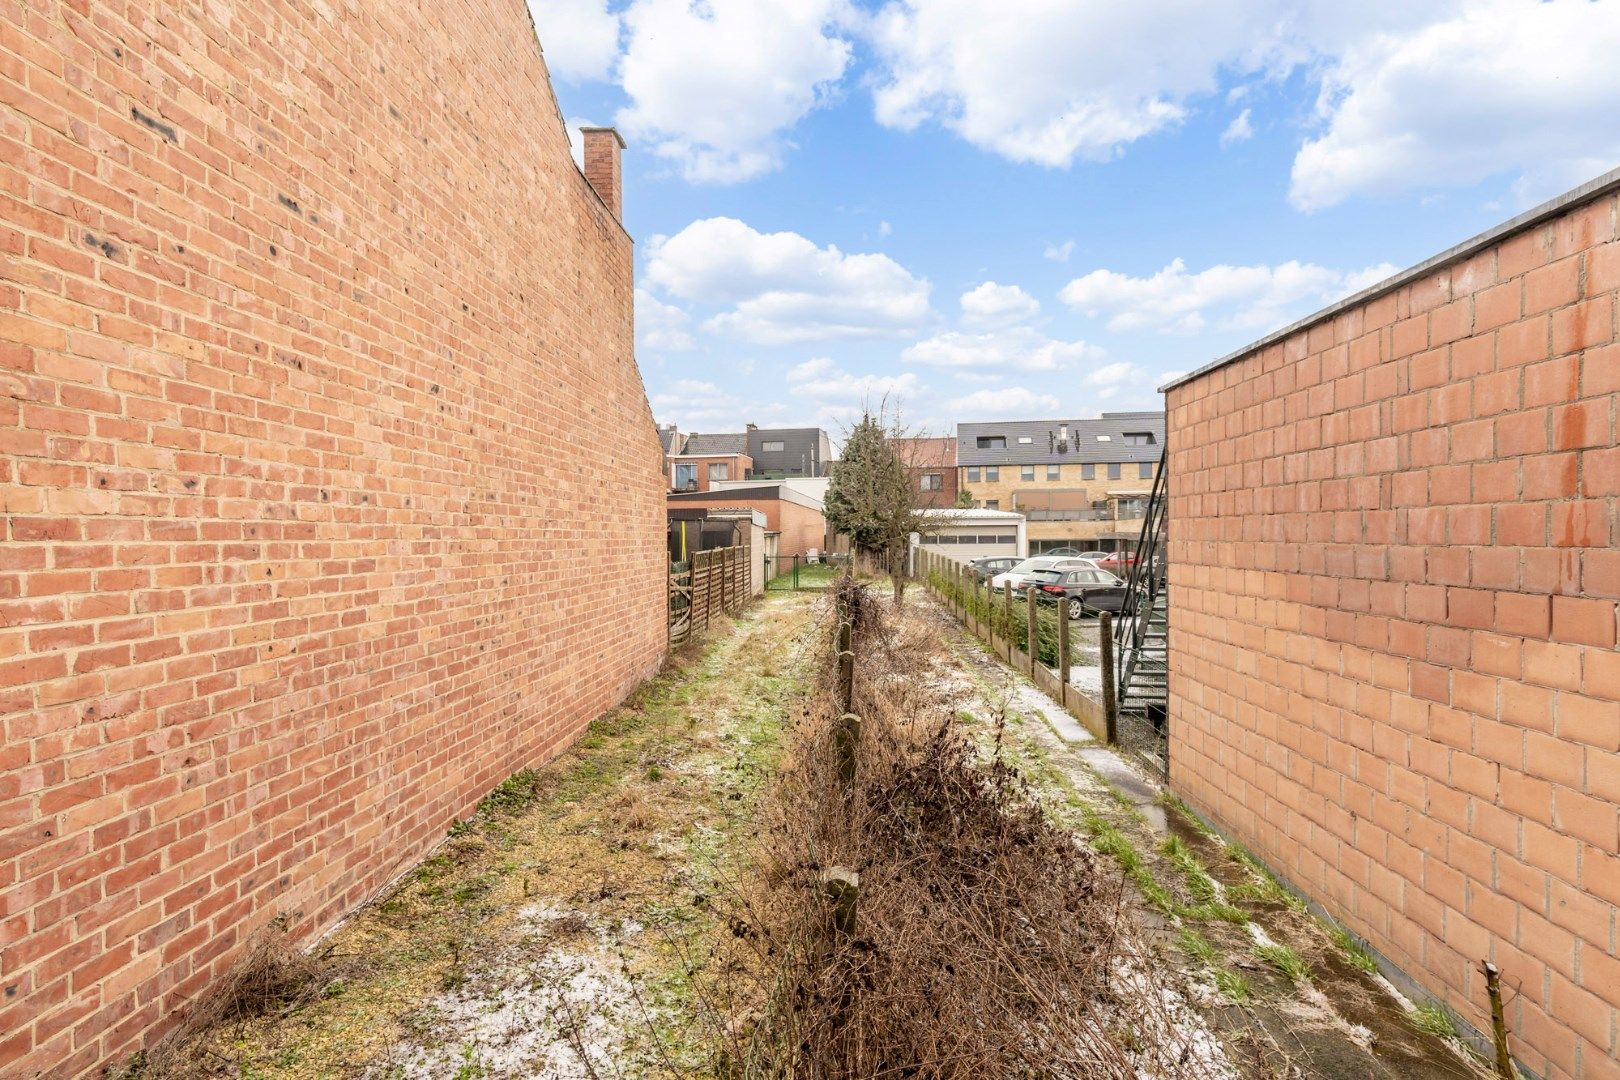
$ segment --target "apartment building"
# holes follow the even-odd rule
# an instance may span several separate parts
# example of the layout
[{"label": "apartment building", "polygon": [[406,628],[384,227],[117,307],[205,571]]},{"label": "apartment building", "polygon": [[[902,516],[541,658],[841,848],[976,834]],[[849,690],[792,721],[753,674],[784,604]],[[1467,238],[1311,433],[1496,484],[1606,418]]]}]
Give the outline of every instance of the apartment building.
[{"label": "apartment building", "polygon": [[714,484],[747,478],[753,467],[753,460],[747,452],[747,435],[742,433],[728,434],[690,433],[680,442],[678,451],[666,452],[670,491],[678,492],[709,491]]},{"label": "apartment building", "polygon": [[825,430],[818,428],[761,428],[749,423],[746,427],[746,451],[753,463],[750,478],[777,479],[792,477],[827,477],[832,458],[830,438]]},{"label": "apartment building", "polygon": [[1026,519],[1030,555],[1062,547],[1114,550],[1129,546],[1137,538],[1162,454],[1165,435],[1164,413],[1154,412],[1108,412],[1095,419],[1013,421],[959,424],[956,445],[958,484],[975,508],[1020,512]]}]

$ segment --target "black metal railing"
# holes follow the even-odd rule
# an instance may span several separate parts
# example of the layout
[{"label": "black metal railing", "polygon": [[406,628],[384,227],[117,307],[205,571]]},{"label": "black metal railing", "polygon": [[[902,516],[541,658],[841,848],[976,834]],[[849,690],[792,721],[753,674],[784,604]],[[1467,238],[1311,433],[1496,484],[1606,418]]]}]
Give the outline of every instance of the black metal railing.
[{"label": "black metal railing", "polygon": [[1135,559],[1127,580],[1127,590],[1115,628],[1115,658],[1121,743],[1128,741],[1163,768],[1167,767],[1166,715],[1168,699],[1168,466],[1167,451],[1161,454],[1160,466],[1148,500],[1145,518],[1134,548]]}]

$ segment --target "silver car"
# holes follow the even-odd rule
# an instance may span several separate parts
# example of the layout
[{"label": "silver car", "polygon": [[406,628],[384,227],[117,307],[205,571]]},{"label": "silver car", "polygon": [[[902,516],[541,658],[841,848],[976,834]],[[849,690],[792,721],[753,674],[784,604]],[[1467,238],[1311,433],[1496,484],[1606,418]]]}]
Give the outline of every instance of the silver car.
[{"label": "silver car", "polygon": [[1021,592],[1026,585],[1031,575],[1037,572],[1056,571],[1090,567],[1091,563],[1085,560],[1073,557],[1036,556],[1025,560],[1010,570],[996,575],[990,579],[990,588],[999,591],[1009,582],[1013,592]]}]

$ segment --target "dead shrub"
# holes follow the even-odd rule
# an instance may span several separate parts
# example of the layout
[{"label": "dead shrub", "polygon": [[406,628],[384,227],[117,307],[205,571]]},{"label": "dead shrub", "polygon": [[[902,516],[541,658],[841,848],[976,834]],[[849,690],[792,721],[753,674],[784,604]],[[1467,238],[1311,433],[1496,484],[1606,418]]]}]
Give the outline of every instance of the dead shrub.
[{"label": "dead shrub", "polygon": [[234,1064],[219,1057],[209,1046],[221,1031],[269,1016],[284,1015],[332,990],[343,978],[356,972],[356,964],[308,954],[296,947],[288,937],[286,917],[280,915],[252,935],[243,952],[222,980],[191,1007],[183,1021],[174,1031],[132,1061],[123,1076],[145,1080],[167,1080],[235,1074]]},{"label": "dead shrub", "polygon": [[[717,1073],[740,1080],[878,1077],[1197,1077],[1205,1074],[1121,914],[1122,883],[1102,870],[1097,858],[1045,815],[1023,778],[994,752],[987,761],[955,726],[947,697],[928,689],[927,674],[938,669],[939,644],[929,633],[887,617],[885,606],[846,578],[835,590],[833,609],[855,623],[856,680],[853,710],[861,717],[856,778],[846,786],[838,767],[833,645],[817,693],[791,736],[786,763],[766,802],[748,880],[717,901],[730,927],[730,945],[698,989],[716,1041]],[[825,881],[834,866],[860,875],[853,933],[841,933]]]}]

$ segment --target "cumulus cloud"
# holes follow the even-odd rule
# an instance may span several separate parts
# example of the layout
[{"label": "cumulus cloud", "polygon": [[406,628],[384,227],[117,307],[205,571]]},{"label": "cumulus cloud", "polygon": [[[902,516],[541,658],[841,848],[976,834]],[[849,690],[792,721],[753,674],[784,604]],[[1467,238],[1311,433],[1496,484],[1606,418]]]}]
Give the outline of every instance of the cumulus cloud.
[{"label": "cumulus cloud", "polygon": [[1225,148],[1238,142],[1246,141],[1253,137],[1254,131],[1251,120],[1251,109],[1245,107],[1230,123],[1223,131],[1219,140],[1221,147]]},{"label": "cumulus cloud", "polygon": [[686,179],[696,182],[729,183],[746,180],[779,167],[788,144],[784,133],[824,100],[841,79],[850,61],[851,45],[836,28],[847,15],[842,0],[705,0],[635,0],[623,15],[628,39],[619,67],[619,83],[631,102],[618,113],[618,123],[627,133],[648,143],[656,154],[672,162]]},{"label": "cumulus cloud", "polygon": [[1028,320],[1038,313],[1040,304],[1017,285],[1002,285],[988,281],[961,295],[960,302],[964,322],[970,325],[985,327],[1003,326]]},{"label": "cumulus cloud", "polygon": [[554,78],[574,82],[606,79],[618,54],[620,24],[618,16],[608,11],[606,0],[529,0],[529,7],[549,70]]},{"label": "cumulus cloud", "polygon": [[822,403],[852,405],[877,404],[886,399],[893,401],[910,398],[918,393],[920,386],[916,374],[906,373],[895,376],[857,375],[841,369],[829,358],[813,358],[790,369],[787,376],[790,390],[795,397],[806,398]]},{"label": "cumulus cloud", "polygon": [[1150,277],[1136,277],[1101,268],[1072,281],[1059,293],[1063,303],[1092,317],[1106,317],[1110,331],[1152,330],[1164,333],[1196,333],[1211,325],[1224,330],[1266,330],[1389,276],[1397,269],[1388,263],[1349,273],[1291,260],[1280,265],[1233,266],[1220,264],[1192,274],[1179,258]]},{"label": "cumulus cloud", "polygon": [[634,295],[636,327],[639,347],[650,352],[671,352],[688,350],[694,347],[693,339],[687,328],[690,320],[686,311],[674,305],[662,302],[643,289],[637,288]]},{"label": "cumulus cloud", "polygon": [[758,344],[783,344],[822,340],[904,335],[916,331],[929,316],[929,284],[884,254],[846,254],[833,245],[822,247],[794,232],[762,233],[733,218],[697,220],[672,237],[655,237],[649,242],[645,281],[674,296],[729,309],[706,320],[703,328]]},{"label": "cumulus cloud", "polygon": [[960,369],[981,373],[1008,370],[1031,371],[1056,371],[1070,368],[1083,361],[1103,356],[1101,348],[1082,341],[1066,341],[1052,339],[1029,327],[1013,327],[979,333],[951,331],[917,342],[902,352],[902,361],[926,366]]},{"label": "cumulus cloud", "polygon": [[1052,415],[1060,411],[1060,401],[1053,395],[1035,392],[1023,387],[1006,387],[976,391],[948,401],[945,406],[952,415],[979,421],[1019,418],[1026,419],[1032,415]]},{"label": "cumulus cloud", "polygon": [[1495,175],[1513,175],[1518,196],[1527,203],[1612,168],[1620,159],[1620,16],[1613,4],[1584,0],[1484,0],[1408,35],[1382,34],[1351,47],[1325,75],[1318,106],[1326,131],[1302,145],[1293,165],[1289,199],[1307,212],[1333,205],[1355,195],[1400,193],[1474,183]]},{"label": "cumulus cloud", "polygon": [[1315,27],[1316,16],[1282,0],[1192,5],[1166,0],[1122,4],[989,0],[891,0],[873,19],[873,43],[884,70],[874,92],[875,116],[885,125],[908,131],[928,122],[941,124],[975,145],[1015,161],[1062,167],[1079,160],[1109,160],[1131,143],[1178,124],[1187,114],[1191,97],[1216,92],[1223,70],[1249,71],[1285,66],[1306,53],[1297,40]]}]

